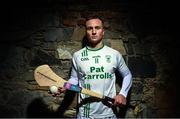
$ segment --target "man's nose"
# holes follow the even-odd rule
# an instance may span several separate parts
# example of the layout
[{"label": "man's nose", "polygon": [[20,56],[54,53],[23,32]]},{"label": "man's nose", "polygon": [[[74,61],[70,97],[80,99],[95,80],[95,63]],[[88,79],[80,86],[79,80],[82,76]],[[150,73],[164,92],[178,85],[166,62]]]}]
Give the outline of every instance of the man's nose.
[{"label": "man's nose", "polygon": [[92,34],[95,35],[96,33],[96,29],[92,29]]}]

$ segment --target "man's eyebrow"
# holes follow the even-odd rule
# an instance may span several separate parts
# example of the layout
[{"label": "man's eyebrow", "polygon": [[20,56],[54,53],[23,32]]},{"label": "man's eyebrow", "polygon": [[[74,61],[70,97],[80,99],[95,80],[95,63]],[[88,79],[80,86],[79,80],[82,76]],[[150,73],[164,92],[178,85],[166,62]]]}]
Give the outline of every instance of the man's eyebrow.
[{"label": "man's eyebrow", "polygon": [[89,28],[94,26],[85,26],[88,28]]},{"label": "man's eyebrow", "polygon": [[95,26],[95,28],[102,28],[102,26]]},{"label": "man's eyebrow", "polygon": [[103,26],[85,26],[88,28],[94,28],[92,27],[96,28],[100,27],[101,28]]}]

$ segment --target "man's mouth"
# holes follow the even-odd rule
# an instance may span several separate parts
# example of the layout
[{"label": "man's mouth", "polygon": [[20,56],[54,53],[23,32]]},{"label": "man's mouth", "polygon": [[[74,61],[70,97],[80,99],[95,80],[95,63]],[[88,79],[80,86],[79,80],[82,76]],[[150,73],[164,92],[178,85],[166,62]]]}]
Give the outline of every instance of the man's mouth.
[{"label": "man's mouth", "polygon": [[92,39],[96,39],[98,37],[96,36],[92,36]]}]

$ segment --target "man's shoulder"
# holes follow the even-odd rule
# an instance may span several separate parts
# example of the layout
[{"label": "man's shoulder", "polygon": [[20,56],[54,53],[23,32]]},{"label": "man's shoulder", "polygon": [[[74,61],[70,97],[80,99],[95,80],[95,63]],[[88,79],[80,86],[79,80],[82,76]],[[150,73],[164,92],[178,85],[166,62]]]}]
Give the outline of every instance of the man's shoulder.
[{"label": "man's shoulder", "polygon": [[82,52],[86,50],[86,47],[83,48],[78,50],[79,51],[74,52],[73,56],[74,55],[78,55],[82,53]]},{"label": "man's shoulder", "polygon": [[109,52],[115,53],[116,55],[116,53],[120,54],[120,52],[115,49],[114,49],[109,46],[105,45],[105,50],[107,50]]},{"label": "man's shoulder", "polygon": [[107,52],[112,55],[120,58],[122,57],[122,54],[117,50],[108,46],[105,46],[105,52]]}]

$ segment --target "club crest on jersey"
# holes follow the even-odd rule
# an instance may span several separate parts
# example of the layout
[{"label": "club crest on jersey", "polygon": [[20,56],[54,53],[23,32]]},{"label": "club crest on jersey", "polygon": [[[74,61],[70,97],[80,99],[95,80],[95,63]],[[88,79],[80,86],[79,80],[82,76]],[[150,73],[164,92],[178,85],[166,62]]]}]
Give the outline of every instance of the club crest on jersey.
[{"label": "club crest on jersey", "polygon": [[106,60],[107,63],[111,63],[111,56],[109,55],[107,55],[105,56]]}]

